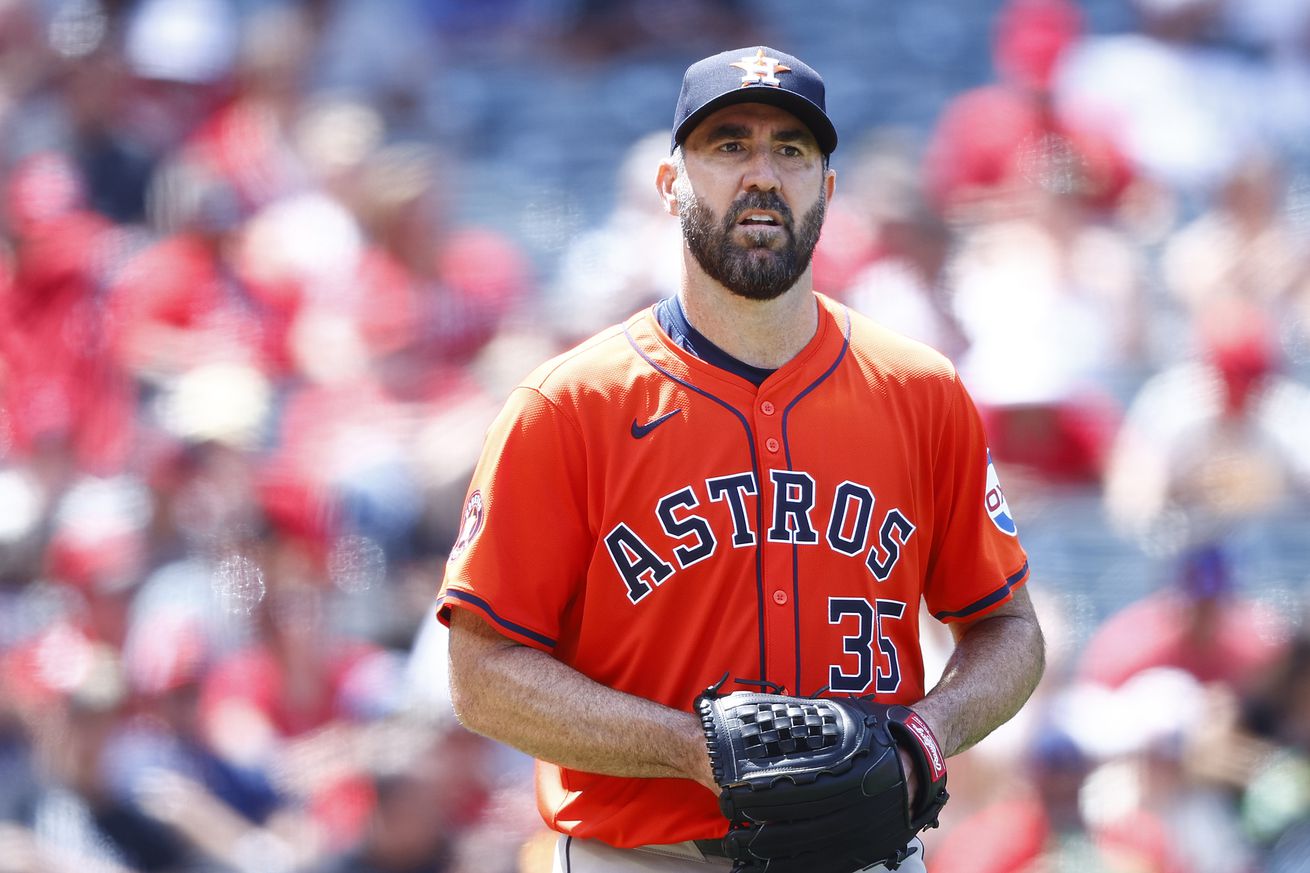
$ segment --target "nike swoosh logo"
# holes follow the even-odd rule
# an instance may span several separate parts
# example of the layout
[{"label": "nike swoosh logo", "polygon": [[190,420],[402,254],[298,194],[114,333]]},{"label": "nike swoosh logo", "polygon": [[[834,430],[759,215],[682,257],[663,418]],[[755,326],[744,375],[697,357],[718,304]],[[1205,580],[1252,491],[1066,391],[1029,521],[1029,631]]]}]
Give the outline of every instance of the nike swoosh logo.
[{"label": "nike swoosh logo", "polygon": [[658,426],[681,412],[680,408],[672,411],[645,424],[639,424],[635,418],[631,426],[631,436],[637,439],[640,439],[646,436]]}]

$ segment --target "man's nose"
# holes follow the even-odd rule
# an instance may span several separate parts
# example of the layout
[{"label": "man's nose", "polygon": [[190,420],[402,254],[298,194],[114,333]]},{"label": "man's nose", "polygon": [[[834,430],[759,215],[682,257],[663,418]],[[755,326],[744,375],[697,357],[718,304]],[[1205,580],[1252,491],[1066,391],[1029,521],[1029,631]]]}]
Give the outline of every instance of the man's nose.
[{"label": "man's nose", "polygon": [[745,169],[742,182],[744,190],[775,191],[780,187],[780,180],[772,151],[768,149],[760,149],[753,154]]}]

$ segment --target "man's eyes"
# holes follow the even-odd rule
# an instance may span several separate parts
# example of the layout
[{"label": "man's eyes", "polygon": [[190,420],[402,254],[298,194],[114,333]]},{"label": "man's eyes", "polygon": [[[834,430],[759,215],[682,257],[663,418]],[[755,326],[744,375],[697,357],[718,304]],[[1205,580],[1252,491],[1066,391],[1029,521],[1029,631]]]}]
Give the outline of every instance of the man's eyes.
[{"label": "man's eyes", "polygon": [[[781,145],[777,150],[780,155],[787,157],[804,157],[804,151],[798,147],[793,145]],[[731,153],[744,151],[746,147],[743,143],[735,141],[728,141],[720,144],[717,148],[719,151]]]}]

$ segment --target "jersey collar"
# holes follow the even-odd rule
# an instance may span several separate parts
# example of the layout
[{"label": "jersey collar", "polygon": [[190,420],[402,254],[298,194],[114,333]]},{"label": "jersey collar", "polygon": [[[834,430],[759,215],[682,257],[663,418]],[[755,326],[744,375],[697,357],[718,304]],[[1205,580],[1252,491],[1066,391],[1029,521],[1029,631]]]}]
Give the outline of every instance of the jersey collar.
[{"label": "jersey collar", "polygon": [[808,385],[814,376],[828,370],[844,354],[849,340],[850,316],[846,307],[815,291],[819,312],[818,325],[814,336],[798,354],[770,375],[758,386],[743,375],[703,359],[684,348],[660,326],[657,310],[661,304],[656,304],[633,316],[624,327],[630,339],[646,357],[659,367],[682,379],[706,387],[713,386],[718,390],[729,390],[754,397],[759,391],[783,388],[793,379]]}]

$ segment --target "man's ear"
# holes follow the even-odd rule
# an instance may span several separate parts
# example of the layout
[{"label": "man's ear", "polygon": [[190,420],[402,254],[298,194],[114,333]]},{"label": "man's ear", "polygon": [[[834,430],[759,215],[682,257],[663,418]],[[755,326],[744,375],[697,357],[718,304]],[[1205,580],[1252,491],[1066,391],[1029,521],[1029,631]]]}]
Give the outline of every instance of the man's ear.
[{"label": "man's ear", "polygon": [[675,189],[678,176],[678,165],[670,158],[661,161],[658,169],[656,183],[658,192],[665,210],[670,215],[679,215],[678,196]]}]

